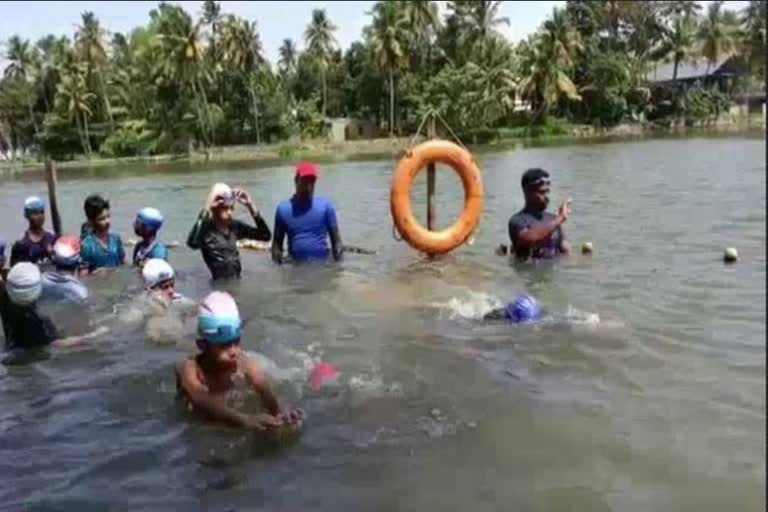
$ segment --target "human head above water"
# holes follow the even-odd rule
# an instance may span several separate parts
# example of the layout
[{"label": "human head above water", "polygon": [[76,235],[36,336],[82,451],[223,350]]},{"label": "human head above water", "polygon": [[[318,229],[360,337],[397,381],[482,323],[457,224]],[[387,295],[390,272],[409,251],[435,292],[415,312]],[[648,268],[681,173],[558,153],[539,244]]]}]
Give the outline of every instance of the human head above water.
[{"label": "human head above water", "polygon": [[234,192],[226,183],[216,183],[210,189],[206,203],[206,207],[216,222],[227,224],[231,222],[235,205],[236,199]]},{"label": "human head above water", "polygon": [[110,203],[99,195],[95,194],[87,197],[84,203],[84,210],[86,217],[94,231],[101,233],[108,231],[110,226]]},{"label": "human head above water", "polygon": [[525,294],[520,294],[505,306],[505,310],[507,318],[514,323],[522,323],[534,321],[541,317],[541,310],[536,300],[532,296]]},{"label": "human head above water", "polygon": [[41,229],[45,222],[45,204],[43,200],[36,196],[29,196],[24,203],[24,216],[29,222],[30,228],[37,229]]},{"label": "human head above water", "polygon": [[548,206],[551,180],[548,172],[539,168],[530,168],[522,175],[521,184],[525,198],[526,208],[541,211],[545,210]]},{"label": "human head above water", "polygon": [[81,262],[80,252],[81,248],[80,241],[77,237],[64,235],[57,239],[53,247],[53,262],[58,271],[73,271],[77,269]]},{"label": "human head above water", "polygon": [[134,231],[138,237],[150,237],[155,236],[163,224],[164,219],[160,211],[154,208],[148,207],[142,209],[138,212],[134,222]]},{"label": "human head above water", "polygon": [[6,277],[6,284],[5,286],[8,296],[13,303],[19,306],[28,306],[34,304],[40,297],[42,293],[42,279],[40,271],[36,264],[25,262],[20,262],[13,266]]},{"label": "human head above water", "polygon": [[227,292],[213,291],[203,300],[198,309],[198,339],[197,343],[200,350],[209,355],[216,363],[226,366],[235,365],[240,352],[239,345],[241,333],[241,322],[238,308],[233,298]]},{"label": "human head above water", "polygon": [[146,288],[151,291],[156,291],[166,296],[172,300],[175,294],[175,274],[173,269],[168,262],[162,259],[152,258],[147,261],[142,269],[142,275]]},{"label": "human head above water", "polygon": [[315,184],[319,176],[319,170],[314,163],[307,161],[303,161],[298,163],[295,169],[295,178],[296,194],[299,199],[311,199],[313,196]]}]

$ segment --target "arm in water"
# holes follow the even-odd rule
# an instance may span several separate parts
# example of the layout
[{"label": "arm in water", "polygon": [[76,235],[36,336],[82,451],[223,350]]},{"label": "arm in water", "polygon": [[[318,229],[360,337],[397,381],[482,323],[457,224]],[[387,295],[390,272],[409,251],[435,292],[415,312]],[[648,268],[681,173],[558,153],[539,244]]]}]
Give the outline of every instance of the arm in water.
[{"label": "arm in water", "polygon": [[222,421],[234,426],[257,430],[264,430],[281,425],[280,420],[270,414],[252,415],[246,415],[226,406],[221,399],[212,394],[206,385],[198,378],[197,363],[193,360],[188,359],[178,364],[176,369],[177,377],[177,385],[181,387],[193,406],[216,420]]},{"label": "arm in water", "polygon": [[279,421],[285,421],[290,424],[294,424],[300,422],[303,418],[303,412],[297,409],[285,408],[281,408],[278,401],[273,392],[265,375],[254,361],[243,355],[241,364],[246,377],[260,397],[266,409]]},{"label": "arm in water", "polygon": [[571,248],[570,244],[566,238],[565,232],[561,225],[560,232],[560,241],[559,250],[561,253],[566,255],[570,254]]},{"label": "arm in water", "polygon": [[210,221],[210,216],[207,209],[203,209],[199,214],[187,238],[187,245],[190,249],[197,250],[201,248],[202,242],[202,237]]},{"label": "arm in water", "polygon": [[56,339],[51,344],[52,347],[60,348],[64,348],[82,345],[96,337],[103,335],[109,332],[109,328],[102,326],[89,333],[82,335]]},{"label": "arm in water", "polygon": [[341,260],[344,250],[339,231],[335,210],[331,204],[329,204],[325,214],[325,220],[328,231],[332,249],[333,257],[336,262]]},{"label": "arm in water", "polygon": [[274,236],[272,244],[272,260],[278,264],[283,264],[283,246],[285,235],[285,228],[280,213],[280,209],[278,208],[275,213],[274,228]]},{"label": "arm in water", "polygon": [[508,227],[510,240],[515,247],[529,247],[545,240],[549,238],[553,232],[567,220],[570,213],[570,199],[562,203],[555,218],[549,222],[544,222],[533,227],[515,225],[511,220]]}]

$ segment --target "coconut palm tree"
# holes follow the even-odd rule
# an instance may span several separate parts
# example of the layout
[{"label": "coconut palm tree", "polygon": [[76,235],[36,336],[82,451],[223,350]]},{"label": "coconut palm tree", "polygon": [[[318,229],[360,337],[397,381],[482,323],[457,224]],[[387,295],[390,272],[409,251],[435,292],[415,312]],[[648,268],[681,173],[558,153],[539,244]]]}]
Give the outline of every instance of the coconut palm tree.
[{"label": "coconut palm tree", "polygon": [[707,61],[707,65],[706,74],[708,74],[712,65],[719,61],[722,56],[730,53],[735,49],[737,38],[737,30],[738,28],[733,19],[729,20],[722,8],[724,2],[719,0],[710,4],[706,15],[698,27],[697,37],[701,46],[700,53]]},{"label": "coconut palm tree", "polygon": [[221,20],[221,5],[213,0],[205,0],[202,9],[202,20],[203,24],[211,28],[211,35],[209,45],[210,52],[214,62],[218,57],[217,44],[218,40],[219,24]]},{"label": "coconut palm tree", "polygon": [[319,65],[321,71],[322,91],[322,115],[326,116],[327,98],[327,92],[326,73],[329,65],[332,52],[337,43],[333,34],[337,28],[328,18],[324,9],[314,9],[312,13],[312,18],[305,31],[304,36],[309,53],[314,57]]},{"label": "coconut palm tree", "polygon": [[[424,61],[431,62],[432,45],[432,41],[440,26],[440,21],[437,2],[421,0],[405,0],[400,3],[405,27],[410,38],[411,49],[414,59],[413,64],[418,65]],[[421,53],[426,50],[426,57]]]},{"label": "coconut palm tree", "polygon": [[249,22],[236,16],[227,16],[221,26],[221,49],[223,61],[240,73],[248,87],[251,99],[257,139],[257,143],[260,144],[259,111],[254,87],[253,72],[257,66],[264,63],[261,44],[255,22]]},{"label": "coconut palm tree", "polygon": [[88,119],[92,114],[90,103],[95,97],[94,93],[89,92],[85,78],[87,70],[84,63],[78,70],[64,75],[61,80],[57,88],[56,101],[59,107],[67,113],[70,119],[75,119],[82,146],[86,155],[90,155],[92,151],[90,143],[90,139]]},{"label": "coconut palm tree", "polygon": [[665,28],[663,40],[653,53],[653,57],[660,60],[670,61],[674,63],[672,81],[677,79],[679,64],[694,57],[696,50],[695,46],[696,40],[696,23],[694,17],[679,16],[673,20],[671,28]]},{"label": "coconut palm tree", "polygon": [[582,100],[570,76],[573,71],[575,54],[581,47],[580,35],[567,23],[566,14],[555,8],[552,18],[544,23],[540,32],[531,37],[519,47],[521,81],[519,87],[521,94],[530,101],[537,117],[544,116],[553,105],[557,104],[562,96],[576,102]]},{"label": "coconut palm tree", "polygon": [[762,81],[765,73],[766,53],[768,49],[766,47],[766,2],[763,0],[750,0],[749,4],[741,13],[742,39],[741,44],[744,49],[744,53],[752,69]]},{"label": "coconut palm tree", "polygon": [[[29,84],[35,80],[34,74],[35,70],[38,66],[39,56],[35,47],[31,46],[29,40],[23,40],[17,36],[13,36],[7,41],[8,49],[6,54],[6,58],[9,63],[5,70],[5,76]],[[29,116],[36,136],[39,130],[37,124],[34,114],[34,94],[27,94],[28,99],[27,104]]]},{"label": "coconut palm tree", "polygon": [[87,11],[82,14],[82,24],[78,28],[75,34],[75,46],[81,58],[86,65],[86,83],[90,83],[92,72],[96,75],[102,98],[110,125],[111,130],[114,130],[114,120],[103,74],[103,68],[108,63],[106,38],[107,33],[100,25],[93,12]]},{"label": "coconut palm tree", "polygon": [[373,16],[372,24],[369,28],[368,34],[376,59],[381,67],[387,69],[389,78],[390,102],[389,130],[391,137],[394,133],[394,75],[396,69],[402,66],[405,56],[405,46],[406,36],[405,32],[406,20],[400,7],[396,2],[380,1],[375,4],[373,9],[369,14]]},{"label": "coconut palm tree", "polygon": [[208,103],[203,85],[203,79],[208,79],[208,74],[205,64],[204,48],[201,35],[201,23],[194,23],[189,15],[180,7],[167,4],[159,4],[159,13],[155,20],[157,24],[155,40],[156,49],[158,53],[157,62],[159,74],[172,82],[189,86],[196,104],[198,112],[198,120],[205,145],[211,145],[211,126]]},{"label": "coconut palm tree", "polygon": [[282,73],[286,75],[291,75],[295,72],[297,63],[297,50],[294,41],[289,38],[283,39],[283,41],[278,51],[279,53],[279,58],[278,65]]}]

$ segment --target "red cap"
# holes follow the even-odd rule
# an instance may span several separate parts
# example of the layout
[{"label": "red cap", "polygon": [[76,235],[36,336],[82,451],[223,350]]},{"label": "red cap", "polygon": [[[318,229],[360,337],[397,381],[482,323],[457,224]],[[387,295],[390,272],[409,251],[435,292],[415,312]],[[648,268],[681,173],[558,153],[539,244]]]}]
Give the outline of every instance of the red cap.
[{"label": "red cap", "polygon": [[297,164],[296,169],[296,177],[312,177],[317,178],[319,175],[319,171],[315,165],[311,162],[306,161],[302,161]]}]

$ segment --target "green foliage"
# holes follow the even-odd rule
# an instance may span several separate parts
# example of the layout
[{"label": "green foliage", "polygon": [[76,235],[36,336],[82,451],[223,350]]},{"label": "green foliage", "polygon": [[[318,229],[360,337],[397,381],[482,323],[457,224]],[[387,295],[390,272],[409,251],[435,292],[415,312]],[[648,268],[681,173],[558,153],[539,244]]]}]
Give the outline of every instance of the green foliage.
[{"label": "green foliage", "polygon": [[315,9],[306,24],[301,42],[284,39],[277,63],[265,62],[256,21],[224,13],[221,3],[207,0],[199,13],[188,13],[181,5],[162,2],[149,12],[148,22],[128,32],[111,34],[91,11],[73,16],[74,37],[48,35],[33,43],[15,34],[2,44],[6,66],[0,82],[0,146],[5,154],[49,153],[59,159],[95,153],[112,156],[178,153],[214,145],[263,143],[324,136],[324,117],[357,117],[374,122],[380,130],[407,136],[416,130],[426,112],[435,109],[461,137],[482,143],[499,137],[557,135],[566,129],[552,118],[604,127],[644,117],[657,121],[681,117],[693,122],[710,119],[727,107],[727,95],[707,89],[649,91],[645,78],[650,68],[665,61],[678,65],[695,57],[713,64],[734,53],[751,69],[752,79],[728,89],[738,92],[764,82],[766,47],[765,1],[753,0],[739,13],[728,10],[729,2],[711,2],[705,11],[694,1],[567,0],[563,9],[555,9],[536,32],[514,48],[499,31],[511,22],[502,16],[499,0],[450,0],[442,18],[435,2],[412,0],[374,2],[361,39],[342,51],[335,40],[336,26],[323,9]]}]

